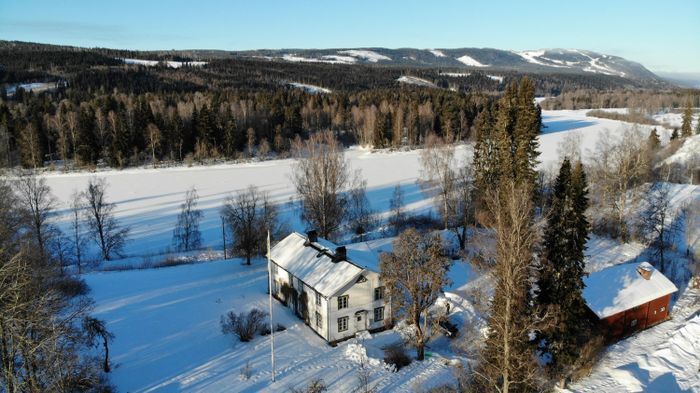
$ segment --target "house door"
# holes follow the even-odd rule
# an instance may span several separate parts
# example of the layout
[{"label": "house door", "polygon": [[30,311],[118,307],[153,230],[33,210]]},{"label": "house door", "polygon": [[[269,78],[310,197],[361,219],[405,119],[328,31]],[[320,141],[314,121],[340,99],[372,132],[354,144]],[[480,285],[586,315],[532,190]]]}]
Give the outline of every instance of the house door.
[{"label": "house door", "polygon": [[367,311],[362,310],[364,311],[359,311],[355,313],[355,329],[356,331],[360,331],[367,330]]}]

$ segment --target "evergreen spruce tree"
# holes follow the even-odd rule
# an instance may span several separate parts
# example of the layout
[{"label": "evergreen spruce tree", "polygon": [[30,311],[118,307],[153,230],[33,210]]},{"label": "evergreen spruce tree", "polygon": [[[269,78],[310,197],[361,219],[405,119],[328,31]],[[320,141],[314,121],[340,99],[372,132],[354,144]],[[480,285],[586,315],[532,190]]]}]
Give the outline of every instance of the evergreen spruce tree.
[{"label": "evergreen spruce tree", "polygon": [[[477,117],[475,123],[476,141],[474,149],[473,163],[475,175],[475,189],[484,191],[496,182],[498,175],[497,157],[494,153],[495,149],[494,141],[492,137],[492,132],[494,125],[494,120],[491,107],[487,106]],[[485,194],[482,191],[481,195]]]},{"label": "evergreen spruce tree", "polygon": [[514,158],[515,163],[514,172],[515,179],[525,184],[530,184],[534,186],[537,176],[535,169],[539,162],[538,159],[539,153],[538,148],[539,144],[537,138],[539,134],[541,126],[541,117],[539,109],[534,102],[534,96],[535,86],[531,79],[526,77],[522,79],[518,88],[516,106],[517,104],[517,115],[513,138]]},{"label": "evergreen spruce tree", "polygon": [[647,145],[648,149],[653,152],[654,151],[655,151],[659,148],[660,144],[660,138],[656,128],[653,128],[648,138]]},{"label": "evergreen spruce tree", "polygon": [[93,164],[97,162],[100,149],[98,139],[95,130],[95,122],[93,110],[89,108],[82,108],[79,114],[78,121],[78,139],[76,143],[76,156],[79,162],[83,164]]},{"label": "evergreen spruce tree", "polygon": [[585,273],[584,253],[588,235],[589,224],[585,214],[588,204],[586,176],[581,163],[577,163],[573,169],[567,157],[563,162],[555,182],[550,210],[544,234],[544,246],[541,261],[536,302],[541,312],[548,312],[553,324],[541,332],[539,339],[540,350],[549,355],[551,360],[548,367],[553,376],[563,379],[569,376],[580,355],[580,351],[587,338],[587,333],[590,327],[586,315],[586,306],[582,295]]},{"label": "evergreen spruce tree", "polygon": [[387,119],[388,117],[386,113],[379,112],[376,117],[372,144],[374,148],[382,148],[385,146],[384,141],[384,137],[387,132]]},{"label": "evergreen spruce tree", "polygon": [[683,114],[681,130],[681,137],[685,138],[692,135],[692,129],[691,129],[693,113],[692,105],[690,101],[688,101],[685,109]]},{"label": "evergreen spruce tree", "polygon": [[671,134],[670,139],[671,140],[677,140],[679,137],[679,132],[678,128],[674,128]]}]

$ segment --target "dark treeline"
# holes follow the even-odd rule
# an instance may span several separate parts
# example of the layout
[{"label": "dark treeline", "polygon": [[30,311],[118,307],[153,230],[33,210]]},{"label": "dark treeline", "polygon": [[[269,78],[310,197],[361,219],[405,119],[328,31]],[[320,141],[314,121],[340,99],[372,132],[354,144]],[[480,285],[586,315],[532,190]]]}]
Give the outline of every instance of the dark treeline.
[{"label": "dark treeline", "polygon": [[647,113],[653,113],[663,108],[682,108],[687,106],[696,107],[700,106],[700,90],[694,89],[681,89],[672,91],[634,90],[610,90],[606,91],[592,90],[566,91],[557,97],[546,99],[541,104],[544,109],[556,110],[561,109],[617,108],[629,108],[643,111]]},{"label": "dark treeline", "polygon": [[[437,69],[289,62],[250,58],[213,58],[206,65],[181,67],[125,65],[115,58],[144,54],[104,49],[89,49],[9,42],[0,43],[0,125],[0,166],[40,167],[55,161],[81,166],[104,165],[119,167],[149,163],[217,159],[232,159],[271,155],[284,156],[295,138],[307,138],[313,132],[332,130],[345,145],[357,143],[378,148],[421,145],[428,134],[435,134],[449,142],[472,138],[476,117],[501,95],[506,86],[524,77],[517,72],[476,71],[456,77]],[[546,74],[530,76],[535,94],[552,94],[575,89],[603,89],[629,85],[629,80],[602,75]],[[8,88],[18,83],[58,80],[63,82],[44,93],[28,93],[19,88],[8,98]],[[422,88],[396,82],[403,74],[425,79],[435,84],[437,88]],[[330,89],[331,93],[315,94],[293,87],[289,83],[303,83]],[[151,59],[190,59],[183,56],[153,52]],[[492,73],[504,79],[494,81]]]},{"label": "dark treeline", "polygon": [[216,158],[236,158],[287,152],[292,140],[318,130],[333,130],[346,143],[358,143],[380,147],[420,144],[427,133],[435,133],[451,141],[469,138],[475,117],[492,98],[485,95],[466,95],[439,89],[381,89],[350,93],[313,94],[283,86],[271,91],[259,91],[226,89],[201,92],[178,87],[178,81],[171,85],[140,78],[142,70],[125,75],[117,73],[115,78],[127,83],[154,84],[160,91],[138,94],[108,92],[85,79],[77,78],[76,82],[81,88],[61,89],[54,93],[37,95],[18,92],[12,100],[0,104],[0,160],[5,167],[20,164],[29,167],[39,167],[52,160],[75,161],[80,165],[93,165],[102,161],[111,166],[120,167],[164,160],[181,161],[188,157],[197,160]]}]

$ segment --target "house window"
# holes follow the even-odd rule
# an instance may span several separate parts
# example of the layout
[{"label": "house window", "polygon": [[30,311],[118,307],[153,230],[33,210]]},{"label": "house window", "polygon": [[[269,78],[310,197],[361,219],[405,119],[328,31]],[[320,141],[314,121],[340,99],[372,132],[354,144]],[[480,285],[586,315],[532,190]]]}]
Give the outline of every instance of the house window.
[{"label": "house window", "polygon": [[384,287],[378,287],[374,289],[374,299],[375,301],[379,300],[383,300],[384,296]]},{"label": "house window", "polygon": [[275,263],[271,263],[271,270],[273,275],[277,275],[278,273],[278,269],[276,264]]},{"label": "house window", "polygon": [[384,307],[378,307],[374,309],[374,321],[377,322],[382,321],[384,318]]},{"label": "house window", "polygon": [[297,279],[297,287],[300,291],[303,290],[303,282],[299,279]]},{"label": "house window", "polygon": [[272,288],[272,293],[276,295],[277,294],[279,290],[278,287],[279,285],[276,279],[272,283],[273,287]]},{"label": "house window", "polygon": [[289,273],[288,271],[288,279],[289,285],[293,287],[293,276],[290,271]]},{"label": "house window", "polygon": [[345,296],[339,296],[338,299],[338,310],[349,307],[348,306],[348,300],[349,296],[347,295],[343,295]]},{"label": "house window", "polygon": [[637,319],[635,319],[631,321],[630,324],[631,327],[635,327],[637,324]]},{"label": "house window", "polygon": [[338,324],[338,332],[342,332],[347,330],[348,328],[348,323],[349,317],[345,316],[347,317],[344,317],[338,318],[337,322]]},{"label": "house window", "polygon": [[315,301],[316,305],[320,306],[321,304],[321,294],[317,292],[315,292]]},{"label": "house window", "polygon": [[322,325],[322,317],[320,313],[319,312],[315,312],[315,320],[316,326],[320,328]]}]

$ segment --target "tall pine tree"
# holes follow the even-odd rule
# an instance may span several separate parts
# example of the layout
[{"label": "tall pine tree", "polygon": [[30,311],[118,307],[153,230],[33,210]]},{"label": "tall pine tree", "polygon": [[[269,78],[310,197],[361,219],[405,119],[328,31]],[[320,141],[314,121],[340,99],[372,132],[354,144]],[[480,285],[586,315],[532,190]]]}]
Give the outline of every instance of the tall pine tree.
[{"label": "tall pine tree", "polygon": [[541,311],[549,313],[552,324],[541,332],[539,342],[541,351],[550,355],[551,361],[548,366],[553,376],[563,379],[570,375],[580,355],[580,351],[587,338],[590,326],[587,319],[586,305],[582,295],[585,272],[584,252],[588,238],[589,223],[585,215],[588,204],[586,176],[580,161],[573,169],[567,157],[563,162],[555,182],[550,210],[544,235],[544,248],[541,257],[541,267],[538,279],[538,287],[536,301]]},{"label": "tall pine tree", "polygon": [[693,113],[692,105],[690,101],[688,101],[682,117],[681,137],[685,138],[692,135],[692,127],[691,129]]}]

